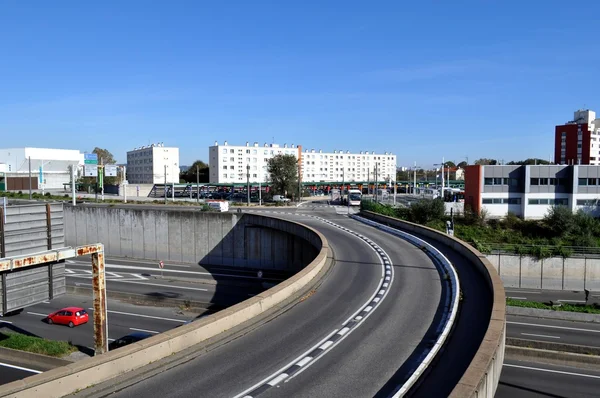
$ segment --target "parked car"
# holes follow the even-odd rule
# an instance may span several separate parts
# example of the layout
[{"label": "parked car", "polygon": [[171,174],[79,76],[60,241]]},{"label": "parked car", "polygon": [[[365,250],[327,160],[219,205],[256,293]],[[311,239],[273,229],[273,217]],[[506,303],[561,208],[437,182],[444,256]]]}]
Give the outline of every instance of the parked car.
[{"label": "parked car", "polygon": [[46,320],[48,324],[58,324],[67,325],[72,328],[79,325],[87,323],[89,319],[89,315],[85,309],[80,307],[67,307],[52,313],[47,316]]},{"label": "parked car", "polygon": [[128,335],[122,337],[114,341],[109,344],[109,351],[112,350],[129,345],[130,344],[137,342],[152,336],[153,334],[145,332],[135,332]]},{"label": "parked car", "polygon": [[290,199],[285,197],[286,196],[280,195],[274,195],[273,198],[273,202],[290,202]]}]

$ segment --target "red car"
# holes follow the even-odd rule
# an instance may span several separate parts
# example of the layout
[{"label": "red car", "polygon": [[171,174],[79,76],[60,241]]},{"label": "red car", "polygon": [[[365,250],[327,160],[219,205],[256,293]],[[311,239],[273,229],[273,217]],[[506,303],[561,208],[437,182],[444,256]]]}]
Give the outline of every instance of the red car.
[{"label": "red car", "polygon": [[62,309],[48,315],[47,320],[48,324],[60,324],[67,325],[72,328],[72,327],[87,323],[89,316],[85,309],[78,307],[67,307]]}]

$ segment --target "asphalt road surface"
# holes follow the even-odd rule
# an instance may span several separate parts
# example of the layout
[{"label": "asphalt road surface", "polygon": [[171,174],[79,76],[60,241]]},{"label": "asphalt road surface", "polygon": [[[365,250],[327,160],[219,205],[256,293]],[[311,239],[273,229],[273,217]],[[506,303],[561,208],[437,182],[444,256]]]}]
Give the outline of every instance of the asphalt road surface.
[{"label": "asphalt road surface", "polygon": [[[438,313],[441,291],[439,274],[425,253],[404,241],[345,218],[351,229],[371,238],[386,251],[394,267],[394,279],[390,281],[388,293],[381,302],[360,325],[348,333],[343,326],[379,289],[383,274],[379,257],[367,244],[357,238],[315,219],[303,217],[303,222],[320,230],[327,238],[334,252],[336,264],[315,293],[283,314],[248,333],[197,358],[118,392],[116,396],[131,397],[154,395],[168,397],[196,397],[199,393],[213,397],[233,397],[269,382],[275,385],[260,396],[300,396],[323,397],[376,396],[392,377],[398,382],[406,378],[416,363],[419,351],[430,336],[429,329]],[[268,380],[297,359],[303,359],[317,354],[324,351],[316,362],[310,362],[292,377]],[[337,209],[322,209],[338,223]],[[331,344],[326,342],[339,331],[344,335]],[[405,373],[396,374],[401,367]]]},{"label": "asphalt road surface", "polygon": [[0,384],[5,384],[13,381],[22,379],[32,375],[40,373],[41,371],[27,367],[21,366],[17,360],[11,361],[4,360],[3,362],[0,362]]},{"label": "asphalt road surface", "polygon": [[596,323],[567,321],[508,315],[507,318],[507,337],[548,342],[600,347],[600,324]]},{"label": "asphalt road surface", "polygon": [[564,367],[530,362],[512,361],[506,361],[502,370],[501,379],[495,398],[502,398],[571,398],[596,397],[600,396],[600,371],[583,370],[570,367]]}]

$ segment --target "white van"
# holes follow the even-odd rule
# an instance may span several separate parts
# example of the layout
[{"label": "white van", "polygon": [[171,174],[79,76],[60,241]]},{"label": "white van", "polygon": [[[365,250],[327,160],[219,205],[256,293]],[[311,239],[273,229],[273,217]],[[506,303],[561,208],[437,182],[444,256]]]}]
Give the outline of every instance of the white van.
[{"label": "white van", "polygon": [[284,195],[274,195],[273,197],[273,201],[276,202],[290,202],[290,199],[285,197]]}]

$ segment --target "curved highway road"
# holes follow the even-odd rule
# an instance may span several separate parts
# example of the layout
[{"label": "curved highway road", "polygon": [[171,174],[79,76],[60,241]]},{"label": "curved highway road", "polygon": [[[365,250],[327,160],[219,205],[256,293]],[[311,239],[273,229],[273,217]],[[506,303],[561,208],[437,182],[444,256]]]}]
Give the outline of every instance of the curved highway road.
[{"label": "curved highway road", "polygon": [[[407,242],[341,216],[332,216],[349,228],[371,239],[386,252],[393,265],[393,274],[385,296],[360,325],[347,332],[344,322],[356,316],[356,312],[373,298],[381,286],[384,271],[381,259],[369,245],[359,238],[316,219],[298,215],[289,215],[285,217],[298,220],[317,229],[326,236],[333,250],[335,264],[318,289],[312,295],[272,320],[261,325],[239,338],[217,347],[203,355],[122,390],[115,394],[120,397],[154,396],[169,397],[194,397],[198,396],[231,397],[241,393],[264,397],[279,396],[340,397],[387,395],[394,386],[387,382],[392,378],[395,384],[401,384],[411,373],[416,364],[419,351],[431,341],[430,327],[436,324],[442,290],[439,274],[427,255]],[[315,361],[301,361],[299,370],[288,378],[277,377],[272,387],[266,383],[269,376],[278,375],[296,359],[316,356],[321,350],[326,352]],[[317,214],[331,218],[331,209],[324,209]]]}]

